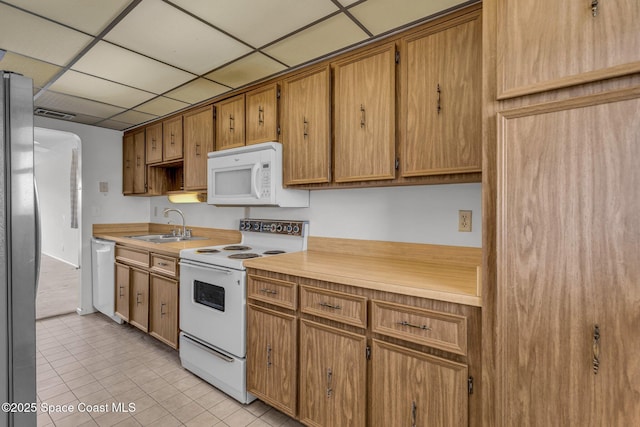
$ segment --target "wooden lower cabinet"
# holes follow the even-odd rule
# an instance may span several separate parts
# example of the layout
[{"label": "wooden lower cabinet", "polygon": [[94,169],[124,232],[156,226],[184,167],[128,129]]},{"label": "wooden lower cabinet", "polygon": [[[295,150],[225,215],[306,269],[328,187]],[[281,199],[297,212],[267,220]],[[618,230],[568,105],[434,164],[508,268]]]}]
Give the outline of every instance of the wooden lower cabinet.
[{"label": "wooden lower cabinet", "polygon": [[129,323],[145,332],[148,332],[149,318],[149,272],[134,268],[130,268],[130,312]]},{"label": "wooden lower cabinet", "polygon": [[394,426],[404,426],[455,427],[468,425],[468,369],[466,365],[374,339],[372,343],[371,360],[371,426],[381,427]]},{"label": "wooden lower cabinet", "polygon": [[115,293],[116,291],[115,300],[115,314],[117,315],[125,321],[129,322],[130,284],[130,267],[122,264],[116,263],[115,266]]},{"label": "wooden lower cabinet", "polygon": [[247,387],[249,391],[264,401],[290,416],[296,416],[297,388],[297,322],[295,316],[249,304],[247,318]]},{"label": "wooden lower cabinet", "polygon": [[366,426],[366,336],[302,319],[300,325],[300,420],[310,426]]},{"label": "wooden lower cabinet", "polygon": [[149,315],[150,320],[149,329],[150,334],[161,341],[175,348],[178,348],[178,311],[179,307],[178,302],[178,296],[179,290],[177,281],[153,274],[151,274],[149,281],[150,294]]}]

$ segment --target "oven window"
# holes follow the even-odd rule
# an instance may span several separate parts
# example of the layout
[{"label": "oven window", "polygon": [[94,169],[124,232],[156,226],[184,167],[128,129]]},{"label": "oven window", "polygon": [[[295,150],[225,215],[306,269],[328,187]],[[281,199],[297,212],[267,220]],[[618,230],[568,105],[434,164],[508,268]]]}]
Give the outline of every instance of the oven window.
[{"label": "oven window", "polygon": [[225,310],[225,289],[222,287],[203,282],[194,279],[194,298],[195,302],[212,308],[224,312]]}]

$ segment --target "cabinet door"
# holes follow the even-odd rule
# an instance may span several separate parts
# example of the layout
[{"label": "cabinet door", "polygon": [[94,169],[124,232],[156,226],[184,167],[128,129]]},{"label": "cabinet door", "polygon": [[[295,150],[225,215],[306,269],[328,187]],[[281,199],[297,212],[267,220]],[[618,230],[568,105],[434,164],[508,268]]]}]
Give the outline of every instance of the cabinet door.
[{"label": "cabinet door", "polygon": [[334,128],[335,136],[334,148],[335,152],[334,159],[335,165],[334,176],[335,182],[346,182],[387,179],[393,179],[395,175],[395,44],[391,43],[335,64],[335,88],[334,92],[335,112]]},{"label": "cabinet door", "polygon": [[129,323],[146,332],[148,331],[149,317],[149,274],[145,271],[132,268],[130,270],[130,316]]},{"label": "cabinet door", "polygon": [[174,348],[178,348],[178,282],[173,280],[152,274],[150,277],[150,323],[149,334]]},{"label": "cabinet door", "polygon": [[468,366],[373,339],[371,358],[372,367],[371,398],[371,426],[397,426],[455,427],[468,425],[468,393],[467,389]]},{"label": "cabinet door", "polygon": [[133,186],[133,193],[137,194],[141,194],[145,193],[147,189],[146,176],[145,149],[145,129],[137,132],[133,134],[134,142],[134,163]]},{"label": "cabinet door", "polygon": [[135,162],[134,134],[128,134],[123,137],[123,194],[133,194],[133,186]]},{"label": "cabinet door", "polygon": [[297,332],[295,316],[289,315],[249,304],[247,320],[247,387],[250,392],[281,411],[291,416],[296,416],[297,376]]},{"label": "cabinet door", "polygon": [[163,142],[162,138],[163,134],[162,122],[149,126],[145,129],[146,139],[145,137],[146,145],[146,163],[149,164],[161,162],[163,159],[162,148],[163,150]]},{"label": "cabinet door", "polygon": [[316,426],[365,426],[366,406],[366,340],[365,336],[330,327],[302,319],[300,327],[300,420],[307,425]]},{"label": "cabinet door", "polygon": [[323,68],[287,79],[283,84],[282,109],[282,128],[283,158],[284,162],[283,171],[285,185],[330,182],[330,148],[331,144],[330,117],[330,70],[328,66]]},{"label": "cabinet door", "polygon": [[481,63],[482,42],[480,12],[476,12],[446,23],[450,28],[443,29],[439,27],[431,28],[403,39],[401,52],[402,86],[402,176],[419,176],[456,173],[477,172],[481,170],[482,133],[481,128]]},{"label": "cabinet door", "polygon": [[246,107],[245,111],[246,123],[246,145],[272,141],[278,141],[278,85],[272,84],[246,93]]},{"label": "cabinet door", "polygon": [[[498,0],[497,22],[498,64],[498,95],[502,98],[521,95],[640,71],[640,2],[633,0],[584,2],[543,0],[534,2],[524,2],[516,0]],[[594,3],[598,5],[595,17],[590,5]]]},{"label": "cabinet door", "polygon": [[129,322],[129,317],[130,309],[129,311],[130,279],[130,267],[116,263],[115,266],[115,314],[117,315],[125,321]]},{"label": "cabinet door", "polygon": [[163,160],[166,161],[182,159],[183,157],[183,135],[182,116],[163,121]]},{"label": "cabinet door", "polygon": [[208,153],[213,151],[213,113],[212,106],[206,107],[184,115],[184,190],[195,190],[206,189],[207,185],[207,167]]},{"label": "cabinet door", "polygon": [[497,251],[497,347],[496,380],[496,419],[504,426],[543,426],[557,424],[588,426],[634,426],[640,418],[640,359],[640,340],[634,337],[640,329],[640,262],[640,222],[636,219],[640,208],[640,170],[636,162],[640,157],[640,101],[637,89],[634,93],[606,94],[502,113],[499,117]]},{"label": "cabinet door", "polygon": [[215,129],[216,145],[215,149],[218,150],[243,146],[245,145],[245,96],[242,94],[214,104],[216,118]]}]

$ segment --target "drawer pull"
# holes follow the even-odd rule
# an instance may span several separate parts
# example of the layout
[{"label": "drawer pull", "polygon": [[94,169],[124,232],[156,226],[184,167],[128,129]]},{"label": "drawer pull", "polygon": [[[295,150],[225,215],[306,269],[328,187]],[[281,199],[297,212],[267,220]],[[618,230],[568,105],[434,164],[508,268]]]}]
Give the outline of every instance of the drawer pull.
[{"label": "drawer pull", "polygon": [[278,292],[277,291],[265,288],[261,288],[263,289],[260,289],[260,292],[267,293],[265,294],[277,295]]},{"label": "drawer pull", "polygon": [[169,263],[163,262],[158,262],[159,267],[160,266],[164,266],[163,267],[169,266]]},{"label": "drawer pull", "polygon": [[428,325],[415,325],[410,323],[406,321],[400,321],[402,322],[398,322],[398,325],[404,326],[408,326],[414,328],[430,331],[431,327],[426,326]]},{"label": "drawer pull", "polygon": [[272,363],[271,359],[271,355],[272,349],[270,345],[268,343],[267,348],[267,368],[271,367]]},{"label": "drawer pull", "polygon": [[142,301],[140,301],[140,296],[143,295],[139,292],[137,293],[136,294],[136,305],[138,305],[142,303]]},{"label": "drawer pull", "polygon": [[319,305],[326,308],[337,310],[341,310],[343,308],[339,305],[334,305],[324,302],[320,302]]},{"label": "drawer pull", "polygon": [[594,376],[598,374],[600,363],[600,334],[599,325],[596,324],[594,327],[593,340],[593,368]]},{"label": "drawer pull", "polygon": [[412,427],[416,427],[417,413],[417,406],[415,401],[412,401],[411,413]]},{"label": "drawer pull", "polygon": [[161,303],[160,311],[161,317],[162,317],[167,314],[165,310],[164,312],[164,308],[166,305],[166,303]]},{"label": "drawer pull", "polygon": [[327,385],[326,392],[327,398],[330,398],[332,394],[332,369],[328,367],[326,375],[327,379]]},{"label": "drawer pull", "polygon": [[124,286],[120,285],[122,286],[119,286],[119,297],[124,297],[124,293],[123,292]]}]

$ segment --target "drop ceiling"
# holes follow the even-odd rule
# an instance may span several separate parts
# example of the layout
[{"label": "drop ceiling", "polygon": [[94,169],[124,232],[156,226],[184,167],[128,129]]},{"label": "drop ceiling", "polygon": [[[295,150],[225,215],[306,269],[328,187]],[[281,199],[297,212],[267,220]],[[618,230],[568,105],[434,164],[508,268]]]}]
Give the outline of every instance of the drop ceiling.
[{"label": "drop ceiling", "polygon": [[458,0],[111,0],[9,0],[0,0],[0,70],[14,71],[32,78],[34,82],[34,107],[73,115],[72,121],[119,130],[124,130],[184,109],[230,91],[304,65],[469,3]]}]

